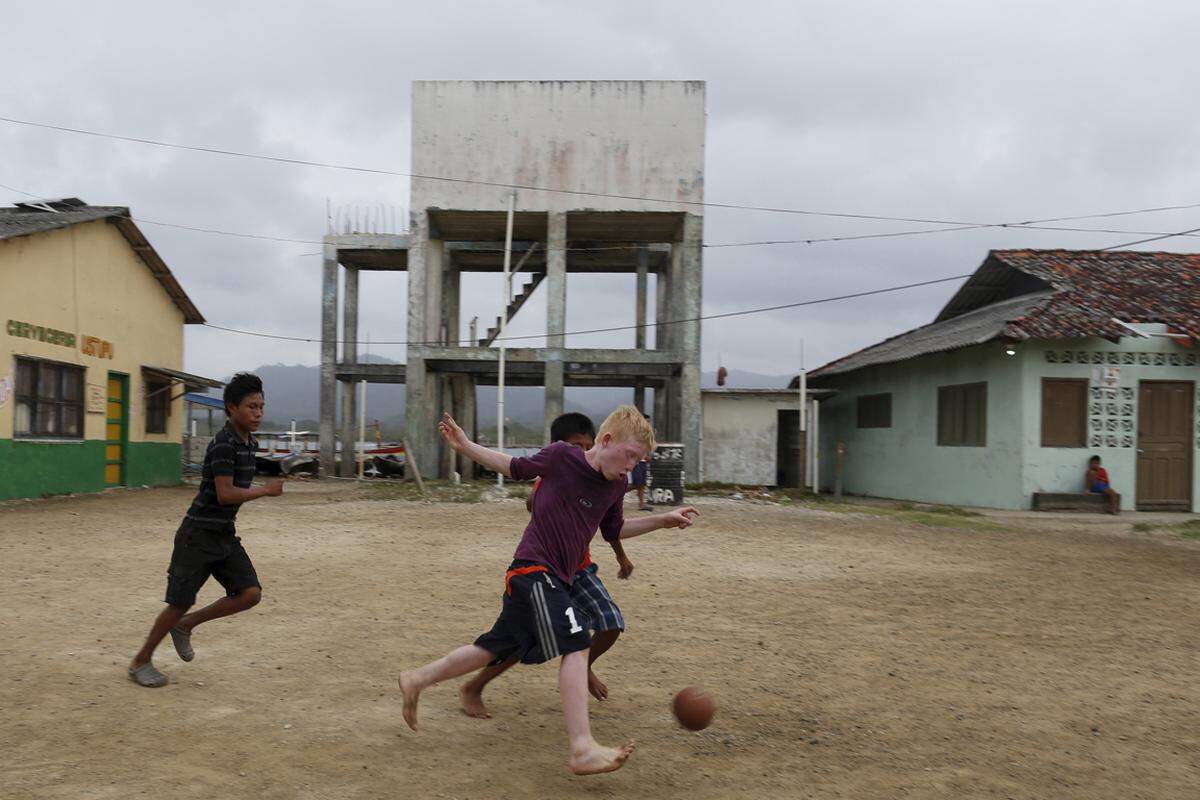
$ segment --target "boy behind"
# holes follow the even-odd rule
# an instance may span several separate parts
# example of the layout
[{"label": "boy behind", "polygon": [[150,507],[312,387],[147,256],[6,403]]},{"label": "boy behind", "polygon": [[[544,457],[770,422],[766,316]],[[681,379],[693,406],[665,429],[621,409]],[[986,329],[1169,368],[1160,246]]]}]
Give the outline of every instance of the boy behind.
[{"label": "boy behind", "polygon": [[[254,566],[236,534],[235,519],[241,504],[258,498],[282,495],[282,481],[273,481],[262,487],[251,488],[258,442],[250,435],[261,423],[265,401],[260,378],[241,372],[228,383],[223,394],[228,423],[211,441],[204,457],[201,487],[176,534],[168,574],[165,609],[159,614],[141,650],[134,657],[128,669],[129,678],[141,686],[155,688],[167,685],[168,679],[151,661],[154,650],[169,631],[180,659],[190,662],[195,656],[190,642],[193,629],[204,622],[248,610],[261,600],[261,587]],[[187,613],[210,574],[226,589],[226,596],[197,611]]]},{"label": "boy behind", "polygon": [[634,537],[662,528],[689,528],[697,511],[684,507],[664,514],[624,520],[622,506],[628,471],[654,447],[654,434],[636,407],[624,406],[613,412],[601,427],[595,445],[586,452],[564,442],[553,443],[531,458],[515,458],[471,442],[449,414],[444,414],[439,429],[448,446],[488,469],[520,481],[542,476],[536,508],[505,577],[501,612],[492,629],[475,640],[420,668],[400,673],[404,721],[416,731],[419,693],[435,684],[514,657],[531,665],[560,657],[559,685],[570,748],[569,769],[576,774],[596,774],[620,769],[635,748],[631,742],[619,748],[601,746],[591,735],[588,713],[587,656],[591,638],[582,624],[583,616],[570,600],[569,586],[597,527],[607,541]]}]

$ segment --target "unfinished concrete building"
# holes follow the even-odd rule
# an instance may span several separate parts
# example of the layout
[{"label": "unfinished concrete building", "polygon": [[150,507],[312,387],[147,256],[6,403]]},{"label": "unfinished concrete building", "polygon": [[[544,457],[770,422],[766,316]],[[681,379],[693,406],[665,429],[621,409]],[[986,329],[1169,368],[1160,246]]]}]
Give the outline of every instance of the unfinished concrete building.
[{"label": "unfinished concrete building", "polygon": [[[439,411],[447,409],[476,437],[476,386],[497,384],[499,374],[499,320],[487,330],[468,330],[460,314],[461,289],[474,273],[503,271],[508,204],[515,190],[512,261],[516,291],[505,309],[498,295],[495,310],[510,320],[544,283],[547,316],[546,339],[506,349],[506,386],[545,386],[545,425],[563,411],[565,386],[632,387],[635,402],[651,415],[661,439],[686,445],[686,474],[698,476],[701,423],[700,381],[705,93],[704,82],[648,81],[476,82],[414,82],[412,94],[412,173],[409,228],[406,234],[334,234],[325,239],[322,307],[321,464],[327,474],[335,461],[335,435],[349,453],[355,440],[355,392],[344,390],[338,428],[337,385],[362,381],[406,383],[407,441],[423,475],[473,474],[470,465],[458,463],[436,434]],[[637,275],[634,302],[638,324],[634,348],[567,347],[567,281],[577,273],[621,273]],[[407,360],[403,366],[360,363],[356,349],[359,270],[408,270]],[[339,267],[346,269],[344,297],[339,297]],[[350,475],[355,460],[342,459],[341,470]],[[646,408],[647,390],[653,390],[654,409]],[[345,305],[338,330],[339,298]],[[650,275],[656,276],[651,306]]]}]

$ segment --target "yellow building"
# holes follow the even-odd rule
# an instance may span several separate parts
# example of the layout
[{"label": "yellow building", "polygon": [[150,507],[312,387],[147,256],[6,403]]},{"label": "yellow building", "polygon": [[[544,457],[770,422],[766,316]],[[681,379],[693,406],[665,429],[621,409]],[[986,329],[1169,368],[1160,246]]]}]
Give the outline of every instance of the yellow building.
[{"label": "yellow building", "polygon": [[0,207],[0,365],[0,500],[74,492],[92,492],[115,486],[166,485],[180,482],[184,391],[222,386],[219,382],[183,373],[184,325],[203,323],[202,316],[131,218],[128,208],[89,206],[74,198]]}]

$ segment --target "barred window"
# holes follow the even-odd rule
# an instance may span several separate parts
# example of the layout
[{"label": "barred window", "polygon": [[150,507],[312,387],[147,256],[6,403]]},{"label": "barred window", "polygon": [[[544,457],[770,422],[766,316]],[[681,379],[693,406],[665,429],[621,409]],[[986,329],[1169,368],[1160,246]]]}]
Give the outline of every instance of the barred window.
[{"label": "barred window", "polygon": [[85,369],[79,366],[18,356],[16,364],[14,435],[20,437],[83,439],[84,400],[83,393]]}]

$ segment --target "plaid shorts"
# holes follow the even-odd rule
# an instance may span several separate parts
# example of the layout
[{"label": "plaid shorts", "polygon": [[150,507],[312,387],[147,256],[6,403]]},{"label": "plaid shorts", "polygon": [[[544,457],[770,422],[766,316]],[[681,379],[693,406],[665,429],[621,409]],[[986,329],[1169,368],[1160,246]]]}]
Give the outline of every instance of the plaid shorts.
[{"label": "plaid shorts", "polygon": [[598,576],[598,566],[594,563],[576,573],[569,593],[573,605],[587,614],[590,628],[595,632],[615,630],[625,631],[625,624],[621,611]]}]

